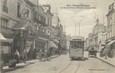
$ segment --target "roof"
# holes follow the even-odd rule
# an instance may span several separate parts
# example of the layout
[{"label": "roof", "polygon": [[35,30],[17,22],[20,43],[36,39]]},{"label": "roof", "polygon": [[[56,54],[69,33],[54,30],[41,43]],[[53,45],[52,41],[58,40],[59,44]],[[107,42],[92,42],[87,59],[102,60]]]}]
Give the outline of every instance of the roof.
[{"label": "roof", "polygon": [[50,10],[50,5],[42,5],[42,7],[44,11],[45,12],[51,15],[52,17],[53,15]]},{"label": "roof", "polygon": [[34,6],[36,6],[29,0],[23,0],[28,4]]},{"label": "roof", "polygon": [[71,38],[71,40],[76,39],[80,39],[84,40],[84,37],[80,36],[74,36]]}]

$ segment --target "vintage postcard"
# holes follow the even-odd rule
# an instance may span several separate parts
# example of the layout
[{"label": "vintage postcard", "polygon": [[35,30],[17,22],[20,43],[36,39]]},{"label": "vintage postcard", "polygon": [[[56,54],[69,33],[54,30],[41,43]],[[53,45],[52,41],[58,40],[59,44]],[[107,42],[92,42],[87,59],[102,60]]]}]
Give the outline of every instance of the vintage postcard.
[{"label": "vintage postcard", "polygon": [[115,73],[115,0],[0,0],[0,73]]}]

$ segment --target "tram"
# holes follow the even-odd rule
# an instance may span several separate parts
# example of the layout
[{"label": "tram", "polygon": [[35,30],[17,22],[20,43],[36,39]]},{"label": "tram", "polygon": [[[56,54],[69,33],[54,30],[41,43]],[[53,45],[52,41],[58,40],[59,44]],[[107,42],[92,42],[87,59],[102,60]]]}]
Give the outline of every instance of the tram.
[{"label": "tram", "polygon": [[83,59],[84,55],[84,38],[81,36],[76,36],[76,37],[71,39],[70,41],[69,52],[69,57],[72,59],[70,60],[79,59]]}]

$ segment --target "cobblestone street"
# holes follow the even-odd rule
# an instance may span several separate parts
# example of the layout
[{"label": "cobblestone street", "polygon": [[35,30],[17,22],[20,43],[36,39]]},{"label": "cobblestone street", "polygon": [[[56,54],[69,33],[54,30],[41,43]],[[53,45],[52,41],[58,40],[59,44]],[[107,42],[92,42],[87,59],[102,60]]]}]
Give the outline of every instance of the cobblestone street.
[{"label": "cobblestone street", "polygon": [[88,73],[113,73],[115,72],[115,68],[112,66],[96,58],[92,58],[88,58],[87,54],[87,51],[85,54],[86,59],[87,57],[88,59],[87,59],[84,61],[72,60],[74,61],[69,60],[68,55],[62,55],[50,60],[50,61],[41,62],[37,61],[33,64],[26,66],[22,68],[7,72],[5,73],[85,73],[83,72]]}]

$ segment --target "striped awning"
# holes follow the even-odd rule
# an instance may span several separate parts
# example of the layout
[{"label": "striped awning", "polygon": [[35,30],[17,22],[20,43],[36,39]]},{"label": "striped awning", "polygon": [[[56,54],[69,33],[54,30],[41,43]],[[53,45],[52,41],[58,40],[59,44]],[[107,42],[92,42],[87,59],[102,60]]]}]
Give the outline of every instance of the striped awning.
[{"label": "striped awning", "polygon": [[56,43],[58,43],[60,42],[56,39],[54,39],[52,40]]},{"label": "striped awning", "polygon": [[114,43],[115,43],[115,40],[110,41],[107,45],[109,46]]},{"label": "striped awning", "polygon": [[7,40],[0,32],[0,41],[5,40]]},{"label": "striped awning", "polygon": [[58,48],[58,47],[53,41],[49,41],[48,45],[50,49],[51,48]]}]

